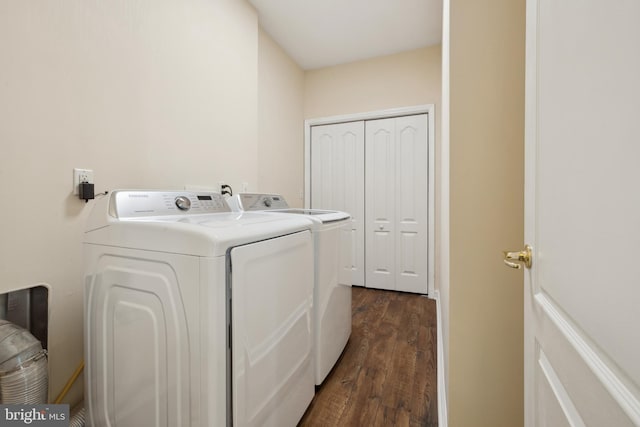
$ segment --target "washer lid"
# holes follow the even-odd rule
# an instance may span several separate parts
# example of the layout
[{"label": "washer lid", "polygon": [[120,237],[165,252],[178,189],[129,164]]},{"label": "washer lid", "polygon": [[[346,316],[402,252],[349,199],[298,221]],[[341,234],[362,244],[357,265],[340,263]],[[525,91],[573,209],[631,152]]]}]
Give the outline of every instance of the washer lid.
[{"label": "washer lid", "polygon": [[314,209],[290,208],[282,195],[274,194],[250,193],[239,193],[230,199],[229,204],[234,211],[266,211],[276,213],[281,213],[305,215],[315,222],[319,222],[326,223],[344,220],[350,218],[350,214],[341,211]]},{"label": "washer lid", "polygon": [[311,220],[315,220],[319,221],[323,223],[327,223],[346,220],[350,218],[349,214],[345,212],[338,211],[311,209],[293,208],[288,209],[278,209],[270,210],[267,212],[280,213],[302,215],[308,216]]}]

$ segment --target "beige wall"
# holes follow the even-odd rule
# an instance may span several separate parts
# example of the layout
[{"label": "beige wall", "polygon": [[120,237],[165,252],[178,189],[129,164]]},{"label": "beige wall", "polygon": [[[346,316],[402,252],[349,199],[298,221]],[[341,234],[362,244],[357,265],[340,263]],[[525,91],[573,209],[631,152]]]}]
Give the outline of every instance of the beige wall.
[{"label": "beige wall", "polygon": [[436,104],[436,118],[440,102],[441,82],[441,49],[439,45],[401,53],[305,72],[304,99],[304,119],[324,117],[343,114],[364,112],[424,104]]},{"label": "beige wall", "polygon": [[259,30],[258,78],[258,186],[253,188],[249,187],[249,191],[254,191],[270,193],[274,192],[284,195],[290,206],[303,207],[304,203],[303,159],[304,155],[303,132],[303,104],[304,72],[264,31]]},{"label": "beige wall", "polygon": [[503,267],[501,250],[523,247],[523,149],[524,127],[524,54],[525,0],[450,0],[450,200],[449,379],[449,425],[453,427],[515,427],[523,424],[523,272]]},{"label": "beige wall", "polygon": [[[182,188],[186,185],[212,186],[220,180],[239,188],[241,182],[257,183],[257,87],[258,32],[256,11],[242,1],[162,0],[135,2],[89,2],[78,0],[55,2],[27,0],[0,2],[0,196],[3,201],[0,211],[0,293],[44,282],[50,286],[50,390],[54,398],[82,358],[83,324],[82,249],[83,225],[92,205],[71,196],[73,167],[94,169],[97,191],[125,188]],[[66,401],[76,402],[83,392],[78,385]]]}]

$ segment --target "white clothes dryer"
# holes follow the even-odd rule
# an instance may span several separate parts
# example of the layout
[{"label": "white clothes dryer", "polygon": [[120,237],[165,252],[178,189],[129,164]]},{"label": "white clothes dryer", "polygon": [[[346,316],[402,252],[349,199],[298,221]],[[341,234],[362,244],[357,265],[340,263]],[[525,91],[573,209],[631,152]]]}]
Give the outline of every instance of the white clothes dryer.
[{"label": "white clothes dryer", "polygon": [[341,355],[351,334],[352,320],[351,306],[352,260],[351,216],[347,213],[338,211],[290,208],[282,195],[273,194],[262,194],[240,193],[227,200],[232,209],[239,212],[248,211],[267,211],[273,213],[303,216],[313,222],[313,230],[315,259],[314,278],[314,346],[315,383],[320,386]]},{"label": "white clothes dryer", "polygon": [[87,224],[84,243],[85,261],[85,396],[88,425],[100,426],[296,426],[314,395],[314,374],[312,361],[313,243],[308,220],[291,216],[286,218],[262,213],[232,213],[220,194],[182,191],[116,191],[97,201]]}]

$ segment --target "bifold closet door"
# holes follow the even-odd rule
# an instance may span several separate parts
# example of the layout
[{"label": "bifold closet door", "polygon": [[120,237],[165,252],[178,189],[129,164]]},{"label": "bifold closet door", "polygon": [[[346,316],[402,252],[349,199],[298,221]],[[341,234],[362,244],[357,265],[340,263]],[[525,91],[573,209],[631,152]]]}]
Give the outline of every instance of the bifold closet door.
[{"label": "bifold closet door", "polygon": [[310,207],[316,209],[328,209],[348,212],[352,218],[351,238],[352,242],[352,265],[350,266],[353,286],[365,286],[365,276],[364,263],[365,259],[364,216],[365,175],[364,170],[364,121],[354,122],[315,126],[311,127],[311,188]]},{"label": "bifold closet door", "polygon": [[365,128],[365,197],[366,203],[365,242],[366,287],[395,290],[426,294],[428,290],[427,273],[427,187],[428,166],[427,151],[427,114],[366,121]]}]

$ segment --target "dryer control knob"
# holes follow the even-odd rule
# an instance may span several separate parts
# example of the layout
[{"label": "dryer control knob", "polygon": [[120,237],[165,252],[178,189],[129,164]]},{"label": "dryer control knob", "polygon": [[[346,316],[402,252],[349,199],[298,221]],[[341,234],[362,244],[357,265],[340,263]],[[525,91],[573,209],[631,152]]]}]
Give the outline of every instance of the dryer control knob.
[{"label": "dryer control knob", "polygon": [[267,198],[266,197],[263,201],[263,204],[267,207],[271,207],[272,203],[271,199]]},{"label": "dryer control knob", "polygon": [[178,208],[179,209],[185,211],[189,210],[191,206],[191,202],[189,198],[186,196],[180,196],[175,199],[175,203]]}]

